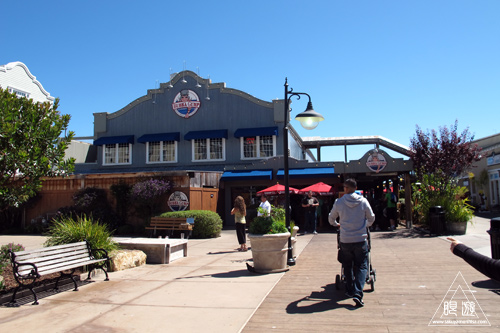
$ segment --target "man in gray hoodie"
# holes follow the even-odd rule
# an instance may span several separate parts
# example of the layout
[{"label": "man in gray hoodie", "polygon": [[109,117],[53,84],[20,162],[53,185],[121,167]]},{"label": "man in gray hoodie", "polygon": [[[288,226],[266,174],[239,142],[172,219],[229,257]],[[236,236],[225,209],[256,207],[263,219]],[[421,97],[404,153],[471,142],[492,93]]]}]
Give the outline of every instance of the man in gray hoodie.
[{"label": "man in gray hoodie", "polygon": [[[337,227],[340,222],[340,259],[343,265],[346,284],[346,295],[353,298],[355,304],[359,307],[364,306],[363,297],[363,290],[366,279],[368,267],[368,259],[367,228],[372,225],[375,220],[375,216],[367,200],[362,196],[355,193],[357,186],[355,179],[347,179],[344,183],[344,188],[345,194],[340,198],[336,200],[328,218],[330,224]],[[339,223],[335,220],[339,217]]]}]

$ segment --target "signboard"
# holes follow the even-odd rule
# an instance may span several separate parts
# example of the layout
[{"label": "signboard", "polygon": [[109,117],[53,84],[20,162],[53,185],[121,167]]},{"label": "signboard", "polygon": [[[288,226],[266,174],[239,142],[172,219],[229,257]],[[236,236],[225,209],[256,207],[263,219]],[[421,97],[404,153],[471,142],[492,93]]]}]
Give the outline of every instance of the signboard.
[{"label": "signboard", "polygon": [[172,104],[172,107],[175,113],[181,117],[186,119],[194,115],[198,110],[201,105],[200,100],[198,96],[193,90],[183,89],[176,95]]},{"label": "signboard", "polygon": [[186,210],[189,205],[189,200],[185,193],[178,191],[173,192],[168,199],[168,205],[172,211],[182,211]]},{"label": "signboard", "polygon": [[367,167],[373,172],[378,173],[384,169],[386,167],[387,163],[385,157],[377,152],[370,154],[369,156],[366,163]]}]

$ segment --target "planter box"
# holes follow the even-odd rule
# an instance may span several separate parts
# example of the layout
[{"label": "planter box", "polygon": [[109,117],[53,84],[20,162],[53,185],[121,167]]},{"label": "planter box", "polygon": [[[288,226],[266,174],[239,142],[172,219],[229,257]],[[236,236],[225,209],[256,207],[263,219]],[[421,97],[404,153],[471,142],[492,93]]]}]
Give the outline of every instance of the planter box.
[{"label": "planter box", "polygon": [[452,235],[464,235],[466,234],[467,226],[468,222],[449,222],[447,223],[446,224],[446,228],[447,234]]},{"label": "planter box", "polygon": [[288,239],[291,235],[288,231],[287,233],[259,235],[249,234],[249,239],[251,243],[251,247],[254,266],[255,271],[262,273],[271,273],[282,272],[288,270],[287,264],[288,254]]}]

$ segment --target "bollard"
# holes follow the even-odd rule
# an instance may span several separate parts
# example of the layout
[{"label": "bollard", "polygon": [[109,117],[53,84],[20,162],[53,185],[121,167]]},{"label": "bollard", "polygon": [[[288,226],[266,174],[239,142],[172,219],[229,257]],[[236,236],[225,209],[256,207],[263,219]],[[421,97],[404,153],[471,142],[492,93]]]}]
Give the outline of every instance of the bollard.
[{"label": "bollard", "polygon": [[430,234],[443,235],[445,232],[445,213],[444,209],[440,206],[433,206],[435,207],[430,207],[429,212],[429,220]]},{"label": "bollard", "polygon": [[490,230],[487,231],[490,235],[491,251],[493,260],[494,259],[500,259],[500,218],[498,217],[496,218],[492,218],[490,221]]}]

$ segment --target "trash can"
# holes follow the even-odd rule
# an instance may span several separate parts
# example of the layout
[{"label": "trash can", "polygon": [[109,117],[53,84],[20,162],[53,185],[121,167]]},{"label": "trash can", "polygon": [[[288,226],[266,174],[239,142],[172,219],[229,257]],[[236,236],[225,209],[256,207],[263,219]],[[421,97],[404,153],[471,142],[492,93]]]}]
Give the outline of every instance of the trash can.
[{"label": "trash can", "polygon": [[445,232],[446,227],[445,224],[445,213],[444,209],[440,206],[433,206],[435,207],[430,207],[429,212],[429,220],[430,234],[443,235]]},{"label": "trash can", "polygon": [[490,234],[491,249],[492,257],[494,259],[500,259],[500,218],[498,217],[490,220],[490,230],[486,231]]}]

